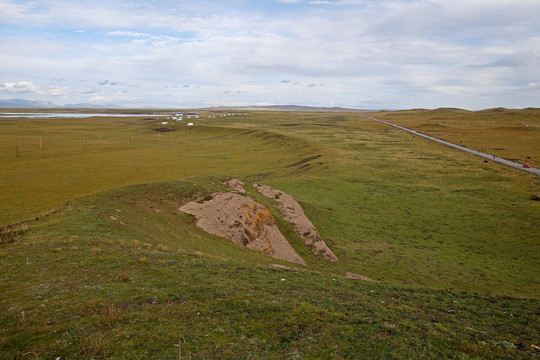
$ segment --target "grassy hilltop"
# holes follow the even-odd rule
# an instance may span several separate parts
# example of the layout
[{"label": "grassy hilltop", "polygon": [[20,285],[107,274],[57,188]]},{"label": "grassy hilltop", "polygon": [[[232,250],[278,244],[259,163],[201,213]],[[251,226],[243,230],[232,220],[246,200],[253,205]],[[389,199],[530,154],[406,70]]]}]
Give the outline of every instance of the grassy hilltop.
[{"label": "grassy hilltop", "polygon": [[[0,273],[0,358],[262,359],[449,358],[458,359],[538,358],[540,298],[540,230],[540,179],[413,136],[358,116],[355,112],[318,112],[244,111],[233,116],[219,110],[207,110],[188,128],[185,120],[164,125],[155,117],[67,119],[0,119]],[[198,230],[192,217],[177,211],[181,204],[221,190],[227,177],[270,185],[294,196],[340,261],[331,264],[305,250],[289,223],[281,218],[271,202],[246,185],[249,195],[269,208],[280,229],[307,263],[306,267],[274,259]],[[470,147],[480,147],[499,156],[538,164],[539,118],[537,109],[474,112],[443,109],[372,114],[385,120],[437,134]],[[375,283],[346,278],[347,272],[366,275]]]}]

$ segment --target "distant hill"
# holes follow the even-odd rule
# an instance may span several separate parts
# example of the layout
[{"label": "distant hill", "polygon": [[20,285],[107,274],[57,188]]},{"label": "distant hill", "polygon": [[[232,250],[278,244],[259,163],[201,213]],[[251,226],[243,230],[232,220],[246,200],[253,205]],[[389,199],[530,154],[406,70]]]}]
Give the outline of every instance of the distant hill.
[{"label": "distant hill", "polygon": [[[0,107],[25,108],[77,108],[81,109],[102,108],[123,108],[123,106],[112,104],[99,105],[90,103],[82,103],[59,105],[43,100],[8,99],[0,100]],[[212,107],[209,109],[233,109],[256,110],[270,110],[293,111],[377,111],[372,109],[358,109],[339,107],[322,107],[293,105],[277,105],[257,106],[226,106]]]},{"label": "distant hill", "polygon": [[33,100],[17,99],[1,100],[0,98],[0,107],[15,107],[42,108],[59,107],[59,106],[48,101],[40,100]]},{"label": "distant hill", "polygon": [[26,108],[119,108],[123,107],[115,104],[98,105],[89,103],[81,103],[73,104],[59,105],[52,103],[48,101],[40,100],[11,99],[5,100],[0,100],[0,107]]},{"label": "distant hill", "polygon": [[99,105],[88,103],[79,103],[75,104],[67,104],[62,106],[62,107],[67,108],[122,108],[122,106],[114,104]]},{"label": "distant hill", "polygon": [[313,107],[309,106],[289,105],[272,105],[270,106],[263,106],[263,108],[267,108],[279,110],[303,111],[323,110],[334,111],[356,111],[357,109],[346,108],[338,107]]},{"label": "distant hill", "polygon": [[273,110],[296,111],[361,111],[363,110],[356,109],[337,107],[314,107],[310,106],[290,105],[268,105],[266,106],[237,106],[239,107],[234,106],[226,107],[228,106],[220,107],[217,108],[243,109],[248,109],[269,110]]}]

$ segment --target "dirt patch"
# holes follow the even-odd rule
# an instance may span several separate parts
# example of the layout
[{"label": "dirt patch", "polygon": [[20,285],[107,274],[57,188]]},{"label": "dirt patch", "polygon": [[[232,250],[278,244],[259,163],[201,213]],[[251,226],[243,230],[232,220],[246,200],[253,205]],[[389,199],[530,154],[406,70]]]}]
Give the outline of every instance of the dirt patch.
[{"label": "dirt patch", "polygon": [[271,264],[273,267],[286,270],[291,270],[293,269],[285,265],[279,264]]},{"label": "dirt patch", "polygon": [[302,165],[311,161],[317,159],[323,155],[318,155],[312,156],[304,159],[292,164],[285,166],[286,167],[293,167],[297,166]]},{"label": "dirt patch", "polygon": [[305,262],[292,247],[277,227],[274,219],[265,207],[249,198],[232,192],[226,193],[216,193],[210,200],[200,203],[195,201],[183,205],[179,210],[195,216],[197,220],[197,226],[212,234],[232,240],[235,244],[259,251],[276,258],[305,265]]},{"label": "dirt patch", "polygon": [[337,261],[338,258],[322,239],[312,223],[306,216],[302,208],[299,204],[292,196],[268,186],[259,184],[252,184],[262,195],[275,200],[280,203],[279,210],[284,218],[294,224],[294,230],[304,241],[307,246],[316,254],[321,255],[326,259],[330,261]]},{"label": "dirt patch", "polygon": [[169,132],[176,131],[176,129],[164,127],[159,127],[161,128],[156,128],[152,129],[153,131],[158,132]]},{"label": "dirt patch", "polygon": [[230,188],[234,191],[239,193],[241,194],[245,194],[245,190],[243,187],[244,183],[242,181],[232,178],[234,179],[227,180],[224,184]]},{"label": "dirt patch", "polygon": [[347,272],[346,275],[347,278],[358,279],[358,280],[369,281],[373,281],[373,280],[363,275]]}]

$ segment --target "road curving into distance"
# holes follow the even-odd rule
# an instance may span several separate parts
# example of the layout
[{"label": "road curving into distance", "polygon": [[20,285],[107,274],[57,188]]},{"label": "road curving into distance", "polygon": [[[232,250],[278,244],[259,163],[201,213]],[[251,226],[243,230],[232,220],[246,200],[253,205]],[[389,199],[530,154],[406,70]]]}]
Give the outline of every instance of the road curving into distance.
[{"label": "road curving into distance", "polygon": [[447,146],[458,149],[494,162],[500,163],[504,165],[516,168],[520,170],[529,172],[534,174],[540,177],[540,169],[531,167],[526,169],[522,164],[507,160],[503,158],[497,157],[491,154],[484,153],[480,151],[469,149],[469,148],[452,143],[427,135],[415,130],[410,129],[385,121],[360,113],[359,115],[371,120],[373,120],[399,129],[407,132]]}]

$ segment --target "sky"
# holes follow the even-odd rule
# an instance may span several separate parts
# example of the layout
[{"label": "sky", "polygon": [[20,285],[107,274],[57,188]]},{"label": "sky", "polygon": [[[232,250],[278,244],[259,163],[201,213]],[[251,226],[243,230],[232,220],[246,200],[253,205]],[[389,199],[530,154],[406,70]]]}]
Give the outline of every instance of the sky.
[{"label": "sky", "polygon": [[214,106],[280,105],[288,104],[365,109],[395,109],[457,107],[472,110],[500,107],[515,108],[540,107],[540,0],[220,0],[94,0],[0,0],[0,99],[46,100],[59,105],[82,103],[136,107],[192,108]]}]

